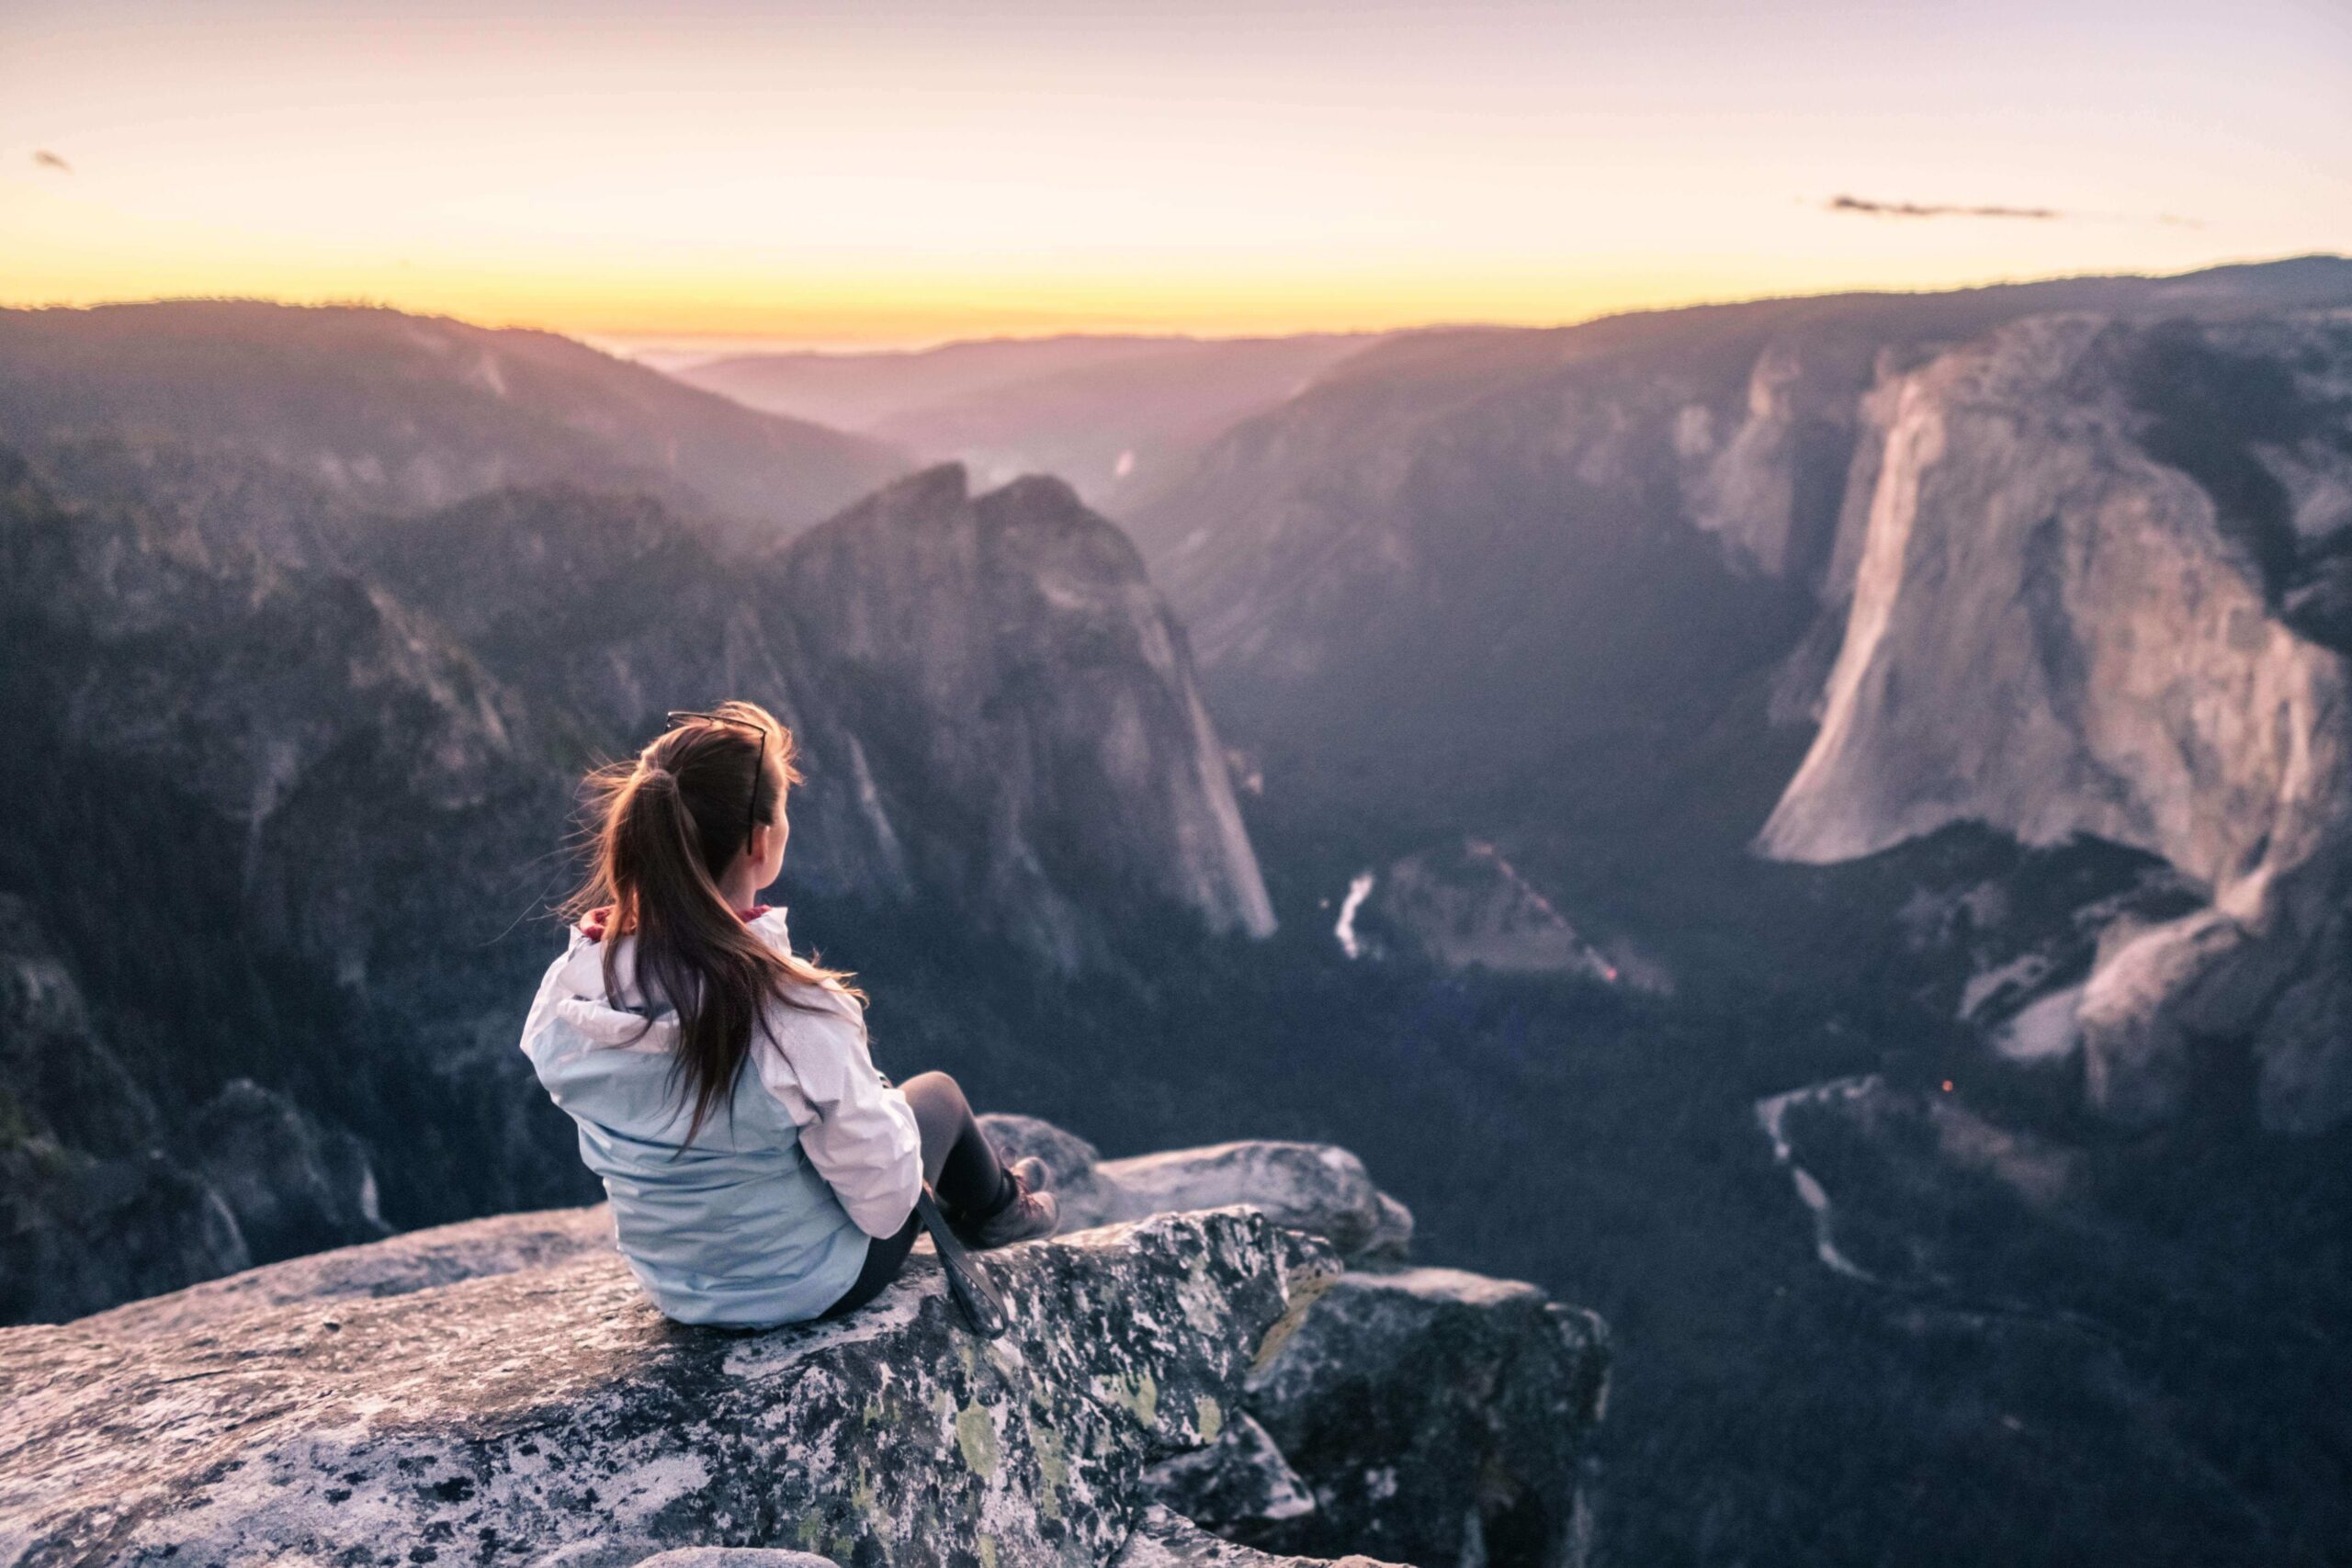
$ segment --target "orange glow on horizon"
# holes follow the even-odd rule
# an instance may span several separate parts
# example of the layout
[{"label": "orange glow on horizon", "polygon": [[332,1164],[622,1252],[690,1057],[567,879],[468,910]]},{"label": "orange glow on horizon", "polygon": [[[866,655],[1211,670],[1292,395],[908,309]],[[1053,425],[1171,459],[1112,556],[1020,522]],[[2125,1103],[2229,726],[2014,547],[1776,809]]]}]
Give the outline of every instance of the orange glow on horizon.
[{"label": "orange glow on horizon", "polygon": [[[982,10],[914,0],[889,14],[833,0],[685,0],[657,14],[612,0],[226,1],[198,12],[160,0],[18,0],[0,22],[0,304],[34,305],[198,296],[355,301],[592,337],[903,345],[973,336],[1131,331],[1247,335],[1468,322],[1555,325],[1625,310],[1849,289],[1923,289],[2093,272],[2157,273],[2352,246],[2352,17],[2332,0],[2246,0],[2224,16],[2189,0],[1986,0],[1983,13],[1800,2],[1762,11],[1728,0],[1590,0],[1573,8],[1527,0],[1264,0],[1245,28],[1205,28],[1189,7],[1012,0]],[[1885,216],[1834,207],[1847,193],[1883,202]]]}]

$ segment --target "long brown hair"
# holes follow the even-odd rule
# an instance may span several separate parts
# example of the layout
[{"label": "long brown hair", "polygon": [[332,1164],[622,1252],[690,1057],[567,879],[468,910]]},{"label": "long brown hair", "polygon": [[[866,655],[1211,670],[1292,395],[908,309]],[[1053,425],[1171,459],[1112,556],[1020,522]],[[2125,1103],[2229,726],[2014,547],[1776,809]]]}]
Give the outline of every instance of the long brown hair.
[{"label": "long brown hair", "polygon": [[830,989],[863,1004],[863,995],[844,984],[847,976],[779,950],[752,931],[730,907],[718,883],[749,845],[754,822],[780,823],[786,788],[801,781],[790,731],[755,704],[730,701],[707,714],[673,715],[674,725],[630,760],[597,769],[586,780],[593,838],[590,874],[562,908],[568,919],[607,907],[603,968],[607,995],[617,997],[616,952],[621,935],[636,937],[636,979],[649,1005],[674,1008],[681,1024],[672,1082],[692,1112],[685,1143],[691,1144],[714,1109],[731,1099],[770,999],[820,1011],[803,987]]}]

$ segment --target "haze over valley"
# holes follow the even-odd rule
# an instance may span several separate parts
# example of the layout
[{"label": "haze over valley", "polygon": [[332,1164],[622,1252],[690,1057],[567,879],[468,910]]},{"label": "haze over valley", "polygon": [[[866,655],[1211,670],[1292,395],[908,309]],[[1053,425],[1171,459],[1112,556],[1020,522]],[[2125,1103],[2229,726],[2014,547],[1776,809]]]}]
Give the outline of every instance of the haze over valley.
[{"label": "haze over valley", "polygon": [[[2329,0],[2000,0],[1968,7],[1278,0],[1230,16],[1140,0],[588,6],[28,0],[0,27],[0,1568],[309,1562],[728,1568],[2328,1568],[2352,1552],[2352,12]],[[637,1007],[561,914],[589,851],[582,777],[731,698],[763,705],[797,747],[780,881],[794,951],[854,976],[882,1074],[951,1073],[1007,1168],[1054,1191],[1061,1231],[994,1249],[922,1239],[878,1295],[838,1317],[721,1332],[665,1319],[639,1252],[664,1220],[548,1073],[637,1073],[641,1057],[518,1051],[529,1018]],[[826,1218],[836,1196],[785,1128],[841,1117],[779,1040],[747,1149]],[[977,1207],[973,1145],[938,1192],[970,1243],[1005,1236]]]},{"label": "haze over valley", "polygon": [[[789,722],[808,751],[786,881],[797,928],[872,985],[882,1058],[936,1064],[1115,1153],[1253,1134],[1373,1148],[1432,1258],[1528,1276],[1612,1319],[1621,1359],[1597,1496],[1604,1561],[1863,1560],[1894,1543],[2009,1561],[2030,1540],[2153,1561],[2321,1562],[2346,1524],[2309,1379],[2341,1355],[2347,1058],[2340,545],[2352,515],[2352,263],[2319,257],[2185,276],[1701,308],[1556,331],[1480,329],[1172,352],[1080,342],[944,350],[928,414],[875,439],[929,376],[900,362],[733,362],[748,407],[560,341],[379,311],[190,304],[0,315],[15,818],[5,841],[12,1089],[7,1312],[50,1322],[241,1268],[407,1227],[593,1195],[511,1043],[564,880],[568,781],[684,705],[744,693]],[[1101,513],[1057,476],[977,477],[1057,430],[1035,387],[1076,375],[1105,400],[1078,426],[1159,454]],[[1946,1477],[1933,1506],[1882,1506],[1925,1472]],[[856,436],[818,419],[831,376]]]}]

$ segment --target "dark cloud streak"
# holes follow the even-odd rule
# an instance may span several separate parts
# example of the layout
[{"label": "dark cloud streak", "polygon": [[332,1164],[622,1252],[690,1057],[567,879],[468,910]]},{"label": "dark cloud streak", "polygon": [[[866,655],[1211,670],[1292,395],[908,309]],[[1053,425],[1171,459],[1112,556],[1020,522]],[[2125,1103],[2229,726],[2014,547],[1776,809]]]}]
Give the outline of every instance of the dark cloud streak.
[{"label": "dark cloud streak", "polygon": [[1829,211],[1900,218],[1963,217],[2052,220],[2073,216],[2056,209],[1990,205],[1977,206],[1879,201],[1841,194],[1831,198],[1826,206]]},{"label": "dark cloud streak", "polygon": [[1905,201],[1883,201],[1839,194],[1822,204],[1825,210],[1834,213],[1901,219],[1966,218],[2105,223],[2151,224],[2197,229],[2206,227],[2201,220],[2166,213],[2151,216],[2061,209],[2052,208],[1991,205],[1931,204]]},{"label": "dark cloud streak", "polygon": [[61,155],[48,149],[37,149],[31,156],[35,166],[70,175],[74,173],[72,165]]}]

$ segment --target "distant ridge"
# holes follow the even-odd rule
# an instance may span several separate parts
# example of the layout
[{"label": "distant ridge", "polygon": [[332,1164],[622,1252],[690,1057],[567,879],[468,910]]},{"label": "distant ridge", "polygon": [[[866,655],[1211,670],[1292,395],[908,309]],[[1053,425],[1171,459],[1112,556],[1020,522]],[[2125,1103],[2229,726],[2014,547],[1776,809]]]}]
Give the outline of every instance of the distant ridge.
[{"label": "distant ridge", "polygon": [[243,300],[183,300],[85,308],[0,310],[0,439],[31,453],[91,441],[161,444],[266,462],[356,504],[407,512],[445,505],[505,484],[562,480],[645,491],[754,535],[786,534],[821,518],[909,466],[887,443],[752,411],[548,332],[481,327],[376,307],[291,306]]}]

